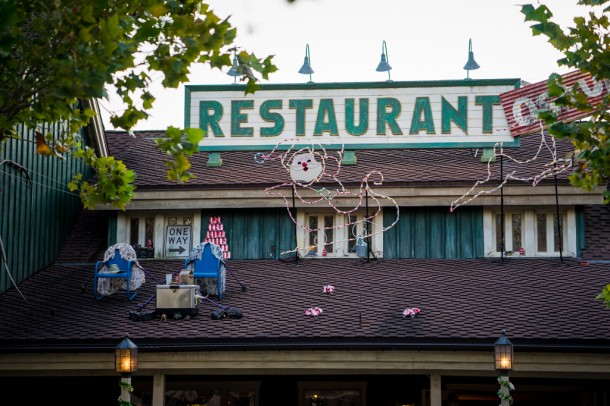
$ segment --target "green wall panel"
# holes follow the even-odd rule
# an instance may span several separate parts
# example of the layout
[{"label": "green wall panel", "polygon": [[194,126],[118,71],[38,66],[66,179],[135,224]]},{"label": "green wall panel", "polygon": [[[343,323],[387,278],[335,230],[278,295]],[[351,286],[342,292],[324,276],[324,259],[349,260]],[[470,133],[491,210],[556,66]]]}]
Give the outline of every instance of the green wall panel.
[{"label": "green wall panel", "polygon": [[584,206],[578,206],[575,208],[576,220],[576,224],[577,246],[577,257],[581,258],[583,254],[583,250],[584,250],[586,246],[585,229],[585,225]]},{"label": "green wall panel", "polygon": [[[10,274],[6,270],[4,259],[0,253],[0,294],[18,284],[36,272],[51,264],[59,253],[71,227],[78,217],[82,208],[79,196],[69,191],[67,185],[75,173],[82,172],[85,178],[89,177],[88,169],[81,162],[68,157],[64,160],[36,155],[35,151],[34,134],[32,130],[19,127],[20,139],[10,139],[3,143],[0,153],[0,199],[0,235],[6,256],[6,261]],[[56,137],[63,129],[58,125],[50,125],[38,130],[44,133],[49,133]],[[87,134],[82,132],[83,143],[87,145]]]},{"label": "green wall panel", "polygon": [[[384,257],[389,258],[399,258],[400,256],[397,251],[399,244],[391,243],[393,244],[387,244],[387,241],[396,241],[398,237],[397,238],[397,233],[398,223],[395,226],[391,228],[384,232]],[[396,213],[391,210],[384,210],[383,217],[383,223],[384,227],[387,227],[395,221],[396,217]]]},{"label": "green wall panel", "polygon": [[246,217],[246,227],[247,235],[252,235],[259,236],[263,246],[259,247],[255,242],[249,239],[244,239],[245,247],[244,246],[245,258],[261,258],[264,256],[262,254],[264,250],[265,239],[265,235],[262,234],[262,230],[264,230],[261,219],[253,216]]},{"label": "green wall panel", "polygon": [[435,258],[444,258],[446,250],[446,244],[445,240],[446,230],[444,218],[440,213],[428,213],[427,219],[429,227],[437,231],[429,233],[429,242],[428,249],[429,255]]},{"label": "green wall panel", "polygon": [[294,226],[285,209],[250,209],[228,210],[215,209],[211,210],[205,209],[202,213],[202,230],[201,241],[205,236],[205,231],[207,230],[210,217],[221,217],[232,259],[277,259],[281,250],[290,249],[296,245],[294,238]]},{"label": "green wall panel", "polygon": [[458,228],[457,223],[457,216],[451,216],[443,216],[445,221],[444,228],[445,232],[443,237],[443,241],[445,248],[445,255],[449,258],[458,258],[459,252],[458,248],[462,241],[459,233],[457,233]]},{"label": "green wall panel", "polygon": [[[430,208],[401,208],[399,222],[384,233],[384,258],[475,258],[483,256],[483,234],[482,209],[477,207],[463,208],[451,214],[446,207],[434,207]],[[284,209],[241,209],[239,210],[202,210],[202,241],[205,235],[210,217],[220,216],[226,232],[229,248],[233,259],[274,259],[290,257],[280,253],[294,248],[294,224]],[[384,223],[386,227],[394,222],[396,215],[395,211],[390,210],[384,213]]]},{"label": "green wall panel", "polygon": [[276,258],[276,250],[273,249],[273,242],[278,240],[279,236],[282,235],[281,229],[278,225],[279,219],[277,210],[265,210],[262,214],[261,224],[262,228],[261,233],[263,242],[262,247],[261,257],[267,259]]},{"label": "green wall panel", "polygon": [[[445,207],[402,207],[400,211],[398,223],[393,227],[384,233],[384,258],[472,258],[483,257],[483,212],[481,207],[463,207],[452,213]],[[384,226],[387,227],[395,221],[397,215],[393,210],[384,211]]]},{"label": "green wall panel", "polygon": [[[414,258],[427,258],[429,255],[429,243],[430,233],[428,230],[428,217],[426,211],[416,216],[412,216],[412,221],[414,228],[411,233],[410,239],[413,243]],[[417,239],[413,239],[413,236],[417,236]],[[404,217],[406,213],[403,212],[402,214]]]}]

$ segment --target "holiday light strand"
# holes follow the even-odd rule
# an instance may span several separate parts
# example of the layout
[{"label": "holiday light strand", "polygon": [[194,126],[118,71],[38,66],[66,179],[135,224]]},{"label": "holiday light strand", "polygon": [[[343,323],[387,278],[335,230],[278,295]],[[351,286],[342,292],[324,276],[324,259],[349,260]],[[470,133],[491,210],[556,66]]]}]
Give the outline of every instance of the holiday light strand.
[{"label": "holiday light strand", "polygon": [[[509,180],[521,181],[525,183],[531,183],[532,187],[538,185],[540,181],[549,177],[568,171],[573,167],[573,163],[572,159],[558,158],[555,138],[546,134],[541,122],[540,137],[540,142],[535,153],[531,158],[524,160],[519,160],[505,153],[503,143],[496,143],[493,149],[493,155],[487,163],[487,175],[485,179],[479,180],[465,193],[457,199],[452,202],[450,206],[450,213],[459,207],[468,203],[483,195],[491,194],[504,187]],[[495,158],[506,159],[511,162],[521,165],[526,165],[538,160],[544,148],[551,154],[551,161],[543,165],[544,170],[534,175],[524,177],[516,176],[518,170],[512,170],[502,179],[501,183],[496,186],[489,189],[476,190],[492,180],[492,174],[491,165]],[[550,144],[546,139],[551,138]]]},{"label": "holiday light strand", "polygon": [[[311,142],[311,146],[297,148],[298,143],[304,141],[299,139],[285,139],[277,144],[269,154],[257,153],[254,158],[255,162],[262,164],[266,162],[279,160],[283,168],[292,176],[292,182],[287,182],[264,189],[268,196],[282,198],[292,221],[304,232],[308,233],[346,228],[353,231],[359,224],[363,224],[363,235],[351,237],[349,231],[347,238],[336,240],[329,244],[326,233],[323,233],[325,240],[321,243],[314,239],[314,243],[304,247],[298,247],[280,253],[285,254],[318,247],[358,240],[368,238],[386,231],[395,225],[399,219],[399,208],[397,203],[394,199],[376,192],[369,184],[379,186],[383,184],[383,174],[379,171],[372,171],[365,175],[361,182],[357,192],[347,190],[339,178],[344,147],[343,143],[335,155],[329,155],[323,144]],[[314,228],[299,223],[292,211],[291,197],[298,198],[299,202],[306,205],[317,205],[325,203],[337,213],[348,216],[362,208],[369,198],[373,201],[373,213],[358,220],[334,226]],[[294,177],[292,172],[295,168],[294,160],[306,154],[314,160],[311,167],[318,163],[315,158],[320,160],[321,169],[319,175],[313,175],[303,181]],[[372,232],[373,227],[364,227],[365,224],[374,224],[373,219],[382,212],[382,204],[380,200],[386,199],[396,208],[397,215],[395,221],[387,227],[377,227],[377,231]],[[357,199],[357,203],[349,209],[341,209],[334,202],[338,199],[352,198]],[[336,188],[322,187],[315,187],[314,183],[325,182],[336,185]],[[287,148],[286,152],[278,152],[281,145],[292,143]],[[282,188],[290,188],[292,196],[282,192]],[[309,192],[312,196],[304,195]]]},{"label": "holiday light strand", "polygon": [[[271,196],[279,196],[283,198],[286,207],[291,220],[302,230],[306,232],[315,232],[323,230],[335,230],[352,227],[353,228],[360,224],[370,223],[374,225],[373,219],[381,213],[382,207],[378,197],[388,199],[396,207],[397,215],[393,223],[386,227],[379,228],[378,231],[372,232],[370,231],[359,236],[360,238],[365,239],[382,233],[393,227],[399,220],[399,210],[397,202],[390,197],[384,196],[373,191],[368,185],[368,181],[365,180],[366,185],[361,185],[360,189],[360,193],[356,194],[351,192],[345,192],[351,195],[358,196],[360,200],[357,205],[350,210],[342,210],[338,208],[333,204],[329,202],[330,207],[340,214],[350,214],[362,207],[365,195],[362,191],[369,191],[369,197],[376,203],[372,205],[376,208],[374,212],[368,216],[356,221],[344,223],[345,224],[329,227],[310,228],[300,223],[293,215],[291,208],[291,203],[286,194],[276,192],[267,194]],[[316,241],[312,244],[306,246],[296,247],[294,249],[282,252],[284,254],[295,252],[301,250],[308,250],[311,245],[316,247],[330,244],[325,240],[321,243]],[[350,237],[336,240],[331,244],[337,244],[352,241],[357,241],[358,236]],[[299,197],[301,202],[308,204],[298,193],[294,185],[295,195]],[[368,227],[367,230],[372,230],[372,227]],[[273,187],[266,190],[277,188]]]}]

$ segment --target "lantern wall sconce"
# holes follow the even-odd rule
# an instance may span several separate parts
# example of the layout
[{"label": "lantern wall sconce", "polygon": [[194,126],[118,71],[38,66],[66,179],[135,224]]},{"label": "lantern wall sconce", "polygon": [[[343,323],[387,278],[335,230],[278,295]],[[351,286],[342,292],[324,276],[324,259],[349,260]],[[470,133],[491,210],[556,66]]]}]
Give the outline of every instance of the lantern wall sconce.
[{"label": "lantern wall sconce", "polygon": [[501,335],[494,345],[494,359],[495,369],[503,375],[508,375],[509,371],[511,371],[513,367],[513,345],[511,341],[507,338],[504,330]]},{"label": "lantern wall sconce", "polygon": [[119,400],[120,405],[131,405],[131,392],[133,392],[133,387],[131,384],[131,374],[137,371],[138,367],[138,347],[129,339],[127,333],[125,337],[115,349],[115,371],[121,374],[121,378],[120,382],[121,392]]},{"label": "lantern wall sconce", "polygon": [[466,79],[470,79],[469,74],[470,70],[475,70],[480,68],[479,64],[475,61],[474,56],[472,49],[472,41],[473,40],[469,39],[468,60],[463,69],[467,71],[467,75]]},{"label": "lantern wall sconce", "polygon": [[238,59],[236,55],[236,50],[234,49],[233,59],[232,66],[227,73],[227,75],[235,77],[234,78],[234,84],[236,84],[236,81],[237,77],[243,75],[240,73]]},{"label": "lantern wall sconce", "polygon": [[388,82],[391,82],[390,74],[390,70],[393,68],[389,65],[389,55],[387,49],[387,45],[385,41],[385,39],[382,43],[382,51],[380,63],[378,65],[376,69],[377,72],[386,72],[387,70],[388,76]]},{"label": "lantern wall sconce", "polygon": [[312,82],[312,78],[311,76],[314,72],[310,64],[311,60],[310,59],[310,53],[309,46],[307,43],[306,48],[306,53],[304,58],[304,62],[302,66],[299,70],[298,73],[303,74],[308,74],[310,79],[308,83],[314,83]]},{"label": "lantern wall sconce", "polygon": [[115,349],[115,371],[124,375],[128,375],[138,370],[138,347],[126,336]]}]

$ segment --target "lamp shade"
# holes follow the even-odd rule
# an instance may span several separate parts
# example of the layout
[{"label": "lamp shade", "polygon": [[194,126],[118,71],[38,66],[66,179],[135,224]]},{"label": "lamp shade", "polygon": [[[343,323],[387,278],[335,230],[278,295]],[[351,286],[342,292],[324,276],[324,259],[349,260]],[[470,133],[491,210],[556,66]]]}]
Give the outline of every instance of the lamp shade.
[{"label": "lamp shade", "polygon": [[304,58],[304,62],[302,66],[299,70],[298,73],[303,74],[312,74],[315,72],[314,71],[310,65],[309,57],[307,56],[305,57]]},{"label": "lamp shade", "polygon": [[241,73],[239,71],[239,66],[237,57],[234,54],[232,66],[230,69],[227,73],[227,75],[235,77],[240,76],[241,76]]},{"label": "lamp shade", "polygon": [[506,336],[504,331],[499,338],[495,343],[494,348],[494,357],[495,369],[502,372],[507,372],[512,370],[513,364],[513,344]]},{"label": "lamp shade", "polygon": [[137,371],[138,367],[138,347],[126,336],[121,342],[115,349],[115,371],[124,374],[128,374]]},{"label": "lamp shade", "polygon": [[387,61],[386,54],[384,53],[382,53],[380,62],[377,67],[376,70],[376,71],[381,72],[385,72],[391,70],[392,68]]},{"label": "lamp shade", "polygon": [[468,60],[464,67],[465,70],[475,70],[480,68],[480,67],[476,61],[474,60],[474,56],[472,51],[469,51],[469,55]]}]

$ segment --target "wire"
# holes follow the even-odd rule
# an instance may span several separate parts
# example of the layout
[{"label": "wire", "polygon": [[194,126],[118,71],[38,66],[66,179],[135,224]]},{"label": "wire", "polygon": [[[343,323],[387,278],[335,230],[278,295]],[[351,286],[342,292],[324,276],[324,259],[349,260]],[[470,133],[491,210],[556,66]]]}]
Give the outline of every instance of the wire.
[{"label": "wire", "polygon": [[[30,181],[32,185],[40,186],[47,189],[56,191],[70,195],[77,196],[75,197],[79,197],[81,196],[77,193],[66,190],[68,186],[58,181],[54,182],[57,183],[61,185],[61,186],[65,186],[66,189],[62,189],[55,187],[50,186],[46,184],[34,181]],[[10,177],[17,178],[17,176],[8,172],[4,170],[1,170],[0,172]],[[47,177],[47,179],[51,179],[49,178]]]}]

